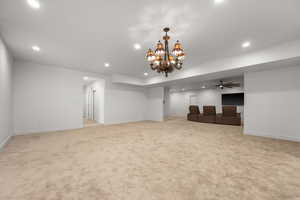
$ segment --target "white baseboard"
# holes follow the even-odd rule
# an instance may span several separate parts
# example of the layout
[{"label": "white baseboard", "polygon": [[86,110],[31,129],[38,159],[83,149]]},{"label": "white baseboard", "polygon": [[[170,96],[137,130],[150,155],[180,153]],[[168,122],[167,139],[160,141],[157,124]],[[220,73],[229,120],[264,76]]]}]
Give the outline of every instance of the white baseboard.
[{"label": "white baseboard", "polygon": [[11,137],[11,135],[10,135],[4,139],[0,144],[0,152],[3,147],[4,147]]},{"label": "white baseboard", "polygon": [[287,136],[275,136],[271,134],[259,132],[257,131],[244,131],[244,134],[247,135],[262,137],[270,138],[275,139],[284,140],[296,142],[300,142],[300,138],[293,137]]},{"label": "white baseboard", "polygon": [[33,130],[35,129],[29,130],[15,130],[14,133],[15,136],[36,134],[51,133],[51,132],[66,131],[80,129],[84,127],[82,123],[81,125],[77,127],[63,128],[53,129],[49,129]]},{"label": "white baseboard", "polygon": [[147,121],[147,119],[143,119],[139,120],[125,120],[113,121],[101,123],[104,125],[115,125],[122,124],[133,123],[138,122]]}]

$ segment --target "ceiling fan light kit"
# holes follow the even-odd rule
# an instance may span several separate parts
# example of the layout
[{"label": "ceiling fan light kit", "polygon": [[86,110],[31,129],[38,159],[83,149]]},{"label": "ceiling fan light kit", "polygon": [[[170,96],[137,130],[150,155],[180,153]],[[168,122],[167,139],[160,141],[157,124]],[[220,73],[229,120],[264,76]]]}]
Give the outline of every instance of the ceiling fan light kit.
[{"label": "ceiling fan light kit", "polygon": [[168,74],[172,72],[175,69],[179,70],[182,69],[183,61],[185,58],[185,54],[179,41],[176,42],[172,51],[172,54],[170,54],[169,45],[170,35],[169,37],[168,32],[171,30],[167,27],[162,30],[166,33],[163,37],[164,44],[160,41],[159,40],[156,46],[156,50],[154,51],[150,48],[147,52],[146,57],[150,64],[151,69],[158,72],[159,73],[164,73],[167,78]]}]

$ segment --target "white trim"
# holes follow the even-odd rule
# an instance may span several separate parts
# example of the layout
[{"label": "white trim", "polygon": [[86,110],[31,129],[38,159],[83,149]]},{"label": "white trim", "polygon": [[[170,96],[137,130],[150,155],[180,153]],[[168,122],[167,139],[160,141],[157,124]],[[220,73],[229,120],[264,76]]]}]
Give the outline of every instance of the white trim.
[{"label": "white trim", "polygon": [[83,121],[82,124],[78,127],[71,128],[61,129],[52,129],[36,130],[20,131],[15,131],[14,134],[16,136],[21,136],[35,134],[39,134],[48,133],[55,132],[66,131],[70,131],[84,128]]},{"label": "white trim", "polygon": [[2,149],[10,139],[11,137],[11,135],[10,135],[4,139],[0,144],[0,152]]},{"label": "white trim", "polygon": [[244,135],[256,136],[261,137],[276,139],[283,140],[291,141],[296,142],[300,142],[300,138],[298,138],[287,136],[276,136],[271,134],[265,133],[263,133],[259,131],[244,131]]}]

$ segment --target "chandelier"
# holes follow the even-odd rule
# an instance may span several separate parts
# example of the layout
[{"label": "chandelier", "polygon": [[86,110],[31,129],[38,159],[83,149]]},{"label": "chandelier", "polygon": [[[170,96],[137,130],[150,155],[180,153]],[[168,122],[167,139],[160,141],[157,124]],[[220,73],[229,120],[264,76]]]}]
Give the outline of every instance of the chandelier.
[{"label": "chandelier", "polygon": [[164,73],[166,77],[168,77],[168,73],[170,73],[175,69],[179,70],[182,68],[183,62],[185,55],[181,46],[181,45],[178,40],[175,44],[171,54],[170,55],[168,39],[169,41],[170,37],[168,36],[169,28],[165,28],[162,30],[166,33],[165,34],[164,38],[163,36],[164,44],[160,41],[157,43],[155,52],[153,52],[151,48],[147,51],[146,57],[150,64],[151,69],[158,72],[159,73]]}]

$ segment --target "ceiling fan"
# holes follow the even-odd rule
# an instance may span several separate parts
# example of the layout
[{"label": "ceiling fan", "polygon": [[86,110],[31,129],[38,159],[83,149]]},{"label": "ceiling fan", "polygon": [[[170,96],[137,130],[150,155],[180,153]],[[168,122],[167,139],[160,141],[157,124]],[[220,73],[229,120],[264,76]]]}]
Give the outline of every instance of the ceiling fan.
[{"label": "ceiling fan", "polygon": [[230,82],[225,82],[221,80],[220,80],[219,84],[218,84],[215,86],[221,89],[227,88],[240,87],[240,83],[229,81]]}]

